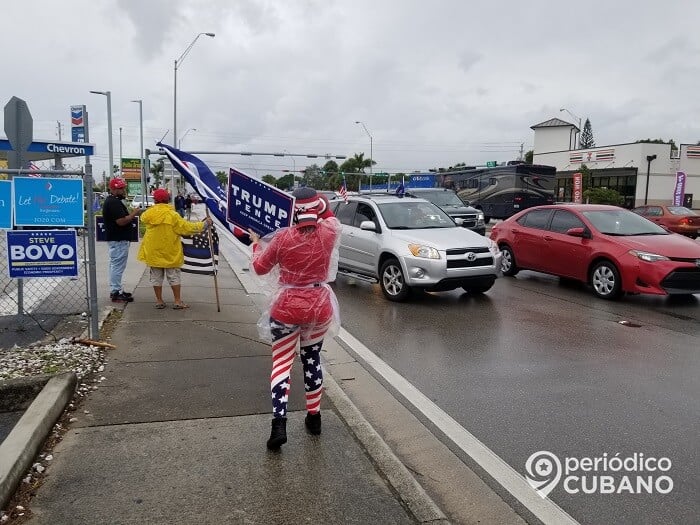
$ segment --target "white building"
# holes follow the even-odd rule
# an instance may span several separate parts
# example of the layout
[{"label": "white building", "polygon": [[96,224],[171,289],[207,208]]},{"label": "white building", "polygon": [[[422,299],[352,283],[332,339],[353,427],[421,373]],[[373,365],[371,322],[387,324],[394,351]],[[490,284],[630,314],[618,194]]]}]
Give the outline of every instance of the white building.
[{"label": "white building", "polygon": [[579,131],[578,127],[556,117],[531,127],[535,131],[533,163],[557,167],[557,186],[554,198],[559,201],[572,201],[572,175],[579,171],[584,164],[592,170],[591,182],[593,186],[602,186],[618,190],[625,198],[625,206],[632,207],[644,204],[672,204],[677,171],[685,172],[686,179],[684,203],[688,207],[700,208],[700,145],[680,144],[679,150],[671,151],[671,144],[632,143],[601,146],[588,149],[576,149],[576,135]]}]

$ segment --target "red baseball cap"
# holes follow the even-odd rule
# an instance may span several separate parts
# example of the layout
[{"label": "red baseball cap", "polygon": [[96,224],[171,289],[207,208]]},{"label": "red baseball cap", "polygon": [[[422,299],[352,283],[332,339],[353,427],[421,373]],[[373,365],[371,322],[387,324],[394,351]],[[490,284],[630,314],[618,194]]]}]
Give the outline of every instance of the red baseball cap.
[{"label": "red baseball cap", "polygon": [[168,203],[170,200],[170,194],[165,188],[159,188],[153,191],[153,198],[155,203]]},{"label": "red baseball cap", "polygon": [[124,179],[118,178],[112,178],[109,183],[110,190],[111,189],[124,189],[126,186]]}]

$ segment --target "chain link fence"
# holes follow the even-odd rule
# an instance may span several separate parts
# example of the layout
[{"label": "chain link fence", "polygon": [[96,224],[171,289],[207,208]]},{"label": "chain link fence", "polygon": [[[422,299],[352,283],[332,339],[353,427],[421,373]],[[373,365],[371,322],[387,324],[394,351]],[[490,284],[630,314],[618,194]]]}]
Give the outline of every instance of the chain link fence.
[{"label": "chain link fence", "polygon": [[69,278],[22,278],[22,289],[20,293],[20,279],[9,278],[7,238],[3,231],[0,235],[0,272],[0,348],[9,348],[15,345],[22,346],[42,339],[47,336],[62,337],[56,330],[59,323],[75,316],[69,322],[87,325],[87,313],[89,309],[89,295],[87,270],[88,238],[85,228],[76,228],[78,235],[77,242],[78,276]]}]

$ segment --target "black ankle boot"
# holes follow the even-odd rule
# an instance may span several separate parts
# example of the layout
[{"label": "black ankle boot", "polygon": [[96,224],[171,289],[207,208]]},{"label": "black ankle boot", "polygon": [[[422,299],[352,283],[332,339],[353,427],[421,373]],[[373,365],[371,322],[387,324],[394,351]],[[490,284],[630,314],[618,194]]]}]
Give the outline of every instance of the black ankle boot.
[{"label": "black ankle boot", "polygon": [[305,420],[305,425],[309,432],[314,435],[321,435],[321,413],[319,412],[315,414],[307,413]]},{"label": "black ankle boot", "polygon": [[267,448],[271,450],[279,449],[281,445],[287,442],[286,427],[287,418],[272,418],[270,437],[267,442]]}]

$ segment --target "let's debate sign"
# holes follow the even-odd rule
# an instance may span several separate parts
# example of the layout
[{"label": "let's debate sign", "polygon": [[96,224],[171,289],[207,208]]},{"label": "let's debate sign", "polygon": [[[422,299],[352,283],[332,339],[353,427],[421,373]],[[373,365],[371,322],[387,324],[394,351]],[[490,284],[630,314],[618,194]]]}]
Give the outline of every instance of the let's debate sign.
[{"label": "let's debate sign", "polygon": [[77,277],[78,273],[77,248],[77,232],[73,230],[45,230],[35,231],[29,230],[11,231],[7,231],[8,262],[9,274],[11,278],[62,277]]},{"label": "let's debate sign", "polygon": [[43,226],[84,227],[84,211],[83,180],[77,179],[14,177],[13,182],[13,197],[15,225],[20,226]]}]

